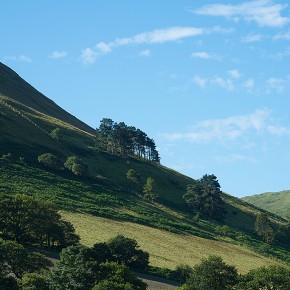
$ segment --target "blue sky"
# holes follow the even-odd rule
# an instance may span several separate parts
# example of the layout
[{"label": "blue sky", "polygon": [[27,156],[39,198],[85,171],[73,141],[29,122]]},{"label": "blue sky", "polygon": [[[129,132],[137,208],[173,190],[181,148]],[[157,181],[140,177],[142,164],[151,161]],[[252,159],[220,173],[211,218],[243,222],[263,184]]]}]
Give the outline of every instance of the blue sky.
[{"label": "blue sky", "polygon": [[198,179],[205,174],[216,174],[223,191],[238,197],[270,191],[289,189],[290,170],[290,7],[285,0],[277,1],[259,0],[255,1],[153,0],[114,0],[51,1],[27,0],[5,0],[1,2],[0,51],[0,61],[14,69],[25,79],[43,93],[65,109],[94,128],[104,116],[140,128],[155,140],[159,150],[162,164]]}]

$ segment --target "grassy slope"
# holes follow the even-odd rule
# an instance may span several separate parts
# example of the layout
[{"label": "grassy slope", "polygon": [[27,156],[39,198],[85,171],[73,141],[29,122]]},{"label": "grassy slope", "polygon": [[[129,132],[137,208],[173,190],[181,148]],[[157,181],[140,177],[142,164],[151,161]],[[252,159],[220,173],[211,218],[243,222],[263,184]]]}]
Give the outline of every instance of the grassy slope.
[{"label": "grassy slope", "polygon": [[284,217],[290,216],[290,190],[283,190],[285,191],[275,192],[269,192],[261,194],[260,194],[242,198],[244,200],[268,211]]},{"label": "grassy slope", "polygon": [[[102,152],[98,152],[94,147],[93,135],[71,125],[35,110],[6,97],[0,97],[10,104],[16,111],[0,103],[0,156],[11,151],[13,158],[9,161],[0,159],[0,191],[12,194],[17,193],[36,195],[41,198],[53,200],[59,208],[74,213],[67,213],[67,217],[73,220],[75,225],[81,233],[85,244],[88,235],[93,234],[91,230],[96,220],[88,226],[83,227],[82,223],[94,217],[82,216],[80,221],[75,214],[84,213],[100,217],[109,218],[108,223],[115,221],[119,225],[126,225],[127,230],[122,233],[130,236],[134,230],[128,231],[135,226],[138,232],[151,231],[147,240],[156,240],[156,235],[165,238],[158,241],[151,251],[153,261],[159,266],[175,267],[177,262],[186,262],[188,249],[199,249],[200,245],[206,245],[203,249],[191,252],[190,256],[193,262],[198,262],[200,257],[197,253],[202,251],[207,254],[212,253],[224,253],[225,259],[227,251],[232,252],[236,261],[249,260],[248,270],[253,265],[259,265],[267,262],[260,256],[232,245],[213,241],[216,235],[215,231],[219,225],[208,221],[202,221],[196,226],[192,221],[192,213],[185,207],[182,197],[186,189],[187,184],[191,182],[190,178],[164,167],[142,162],[135,159],[125,159]],[[241,243],[245,245],[250,241],[258,247],[261,243],[253,238],[255,215],[259,212],[257,208],[228,195],[223,195],[227,205],[227,215],[224,223],[231,227],[231,234],[235,239],[226,239],[232,243]],[[55,172],[50,172],[39,166],[36,161],[39,154],[52,152],[64,160],[72,154],[77,154],[90,165],[90,178],[85,179],[77,178],[65,171]],[[131,168],[135,169],[141,176],[143,184],[148,176],[155,178],[160,199],[159,203],[149,203],[140,198],[142,187],[133,188],[126,178],[126,172]],[[49,132],[56,127],[60,127],[62,133],[61,140],[57,142],[49,137]],[[176,246],[181,245],[177,257],[183,257],[184,261],[178,260],[166,255],[173,253]],[[109,226],[100,231],[99,235],[105,235],[108,230],[114,232]],[[172,247],[167,253],[163,251],[168,243]],[[25,157],[26,165],[18,161],[21,156]],[[278,256],[286,253],[284,248],[279,250]],[[140,238],[141,245],[147,243]],[[274,215],[273,220],[280,222]],[[170,240],[177,240],[171,245]],[[26,118],[17,113],[22,112]],[[166,229],[166,232],[159,229]],[[38,125],[33,125],[31,121]]]},{"label": "grassy slope", "polygon": [[156,266],[174,269],[178,264],[185,263],[192,266],[200,262],[200,259],[205,258],[209,255],[220,255],[228,263],[236,266],[240,273],[245,273],[254,268],[261,266],[266,266],[273,263],[273,260],[264,257],[254,252],[237,245],[234,245],[222,240],[214,240],[206,239],[190,235],[182,235],[134,223],[107,219],[90,215],[80,214],[74,214],[62,211],[63,218],[73,223],[78,233],[80,234],[82,243],[88,246],[92,246],[95,242],[104,242],[118,234],[122,234],[137,240],[141,248],[150,253],[150,264]]}]

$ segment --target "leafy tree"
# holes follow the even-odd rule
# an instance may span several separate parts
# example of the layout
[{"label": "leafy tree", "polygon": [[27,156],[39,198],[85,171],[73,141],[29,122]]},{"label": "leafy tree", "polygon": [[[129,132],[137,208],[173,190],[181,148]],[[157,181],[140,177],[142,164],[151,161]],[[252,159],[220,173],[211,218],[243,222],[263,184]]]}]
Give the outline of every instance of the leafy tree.
[{"label": "leafy tree", "polygon": [[61,217],[55,208],[51,203],[44,201],[25,195],[10,195],[0,194],[0,231],[3,237],[12,239],[19,242],[36,243],[42,246],[44,245],[49,246],[55,245],[60,246],[65,246],[79,242],[79,237],[75,234],[73,226],[68,222],[61,220]]},{"label": "leafy tree", "polygon": [[185,283],[190,277],[193,273],[193,268],[188,265],[184,264],[179,264],[181,265],[177,265],[173,275],[175,279],[181,283]]},{"label": "leafy tree", "polygon": [[16,276],[14,277],[21,278],[25,273],[34,272],[40,273],[44,270],[46,270],[52,265],[51,261],[46,258],[42,255],[38,253],[33,253],[35,252],[30,253],[21,245],[13,241],[6,241],[0,239],[0,279],[7,278],[12,274]]},{"label": "leafy tree", "polygon": [[25,274],[24,274],[20,282],[21,288],[21,290],[50,290],[49,287],[49,285],[46,277],[45,276],[34,273],[27,273]]},{"label": "leafy tree", "polygon": [[92,249],[94,250],[96,254],[95,258],[98,263],[100,263],[108,261],[113,261],[113,255],[110,248],[108,244],[104,242],[100,242],[102,243],[97,243],[93,245]]},{"label": "leafy tree", "polygon": [[246,275],[242,276],[241,280],[238,284],[235,289],[240,290],[248,289],[249,290],[259,290],[261,289],[266,290],[279,289],[283,290],[290,289],[290,270],[280,266],[275,265],[271,265],[267,267],[262,267],[249,271]]},{"label": "leafy tree", "polygon": [[69,156],[64,164],[65,167],[71,171],[76,175],[79,176],[83,176],[87,173],[88,167],[79,157],[75,156]]},{"label": "leafy tree", "polygon": [[221,192],[219,183],[215,175],[209,175],[205,174],[201,179],[195,181],[191,184],[187,186],[187,192],[183,196],[184,199],[188,206],[193,208],[203,214],[207,216],[218,220],[223,218],[225,212],[224,207],[224,203],[221,197]]},{"label": "leafy tree", "polygon": [[98,272],[99,267],[95,259],[95,252],[91,249],[81,245],[76,246],[70,246],[62,250],[59,261],[51,271],[48,276],[49,283],[50,289],[55,290],[91,290],[94,285],[100,280],[100,276]]},{"label": "leafy tree", "polygon": [[221,257],[215,256],[209,256],[209,259],[203,259],[201,263],[197,265],[193,268],[193,273],[187,281],[185,285],[180,289],[184,290],[224,290],[231,289],[237,282],[238,276],[237,269],[233,266],[227,264],[223,261]]},{"label": "leafy tree", "polygon": [[51,137],[58,142],[60,138],[61,134],[61,132],[60,128],[56,128],[52,130],[50,134]]},{"label": "leafy tree", "polygon": [[91,290],[146,290],[147,286],[144,282],[136,277],[136,275],[131,272],[128,267],[123,264],[119,264],[115,262],[107,262],[100,265],[100,271],[102,274],[102,280]]},{"label": "leafy tree", "polygon": [[39,156],[38,155],[38,159],[39,163],[40,163],[46,167],[55,170],[60,170],[61,168],[61,162],[59,158],[53,154],[51,153],[46,153]]},{"label": "leafy tree", "polygon": [[270,244],[274,243],[275,239],[275,233],[271,225],[271,221],[270,220],[266,214],[259,214],[256,218],[255,224],[255,228],[256,232],[266,243]]},{"label": "leafy tree", "polygon": [[286,244],[290,244],[290,221],[286,222],[288,223],[283,224],[279,227],[278,234],[278,239]]},{"label": "leafy tree", "polygon": [[107,243],[112,255],[112,260],[119,263],[123,263],[130,268],[138,270],[143,270],[147,268],[149,263],[149,254],[146,252],[140,249],[138,244],[136,240],[125,237],[121,235],[118,235],[107,242]]},{"label": "leafy tree", "polygon": [[154,201],[159,197],[157,193],[156,192],[155,186],[155,182],[153,178],[149,177],[150,178],[147,178],[146,182],[143,188],[144,196],[147,199]]},{"label": "leafy tree", "polygon": [[129,169],[127,173],[127,179],[131,182],[133,183],[133,189],[134,187],[136,192],[137,190],[138,185],[140,185],[141,178],[139,174],[133,169]]}]

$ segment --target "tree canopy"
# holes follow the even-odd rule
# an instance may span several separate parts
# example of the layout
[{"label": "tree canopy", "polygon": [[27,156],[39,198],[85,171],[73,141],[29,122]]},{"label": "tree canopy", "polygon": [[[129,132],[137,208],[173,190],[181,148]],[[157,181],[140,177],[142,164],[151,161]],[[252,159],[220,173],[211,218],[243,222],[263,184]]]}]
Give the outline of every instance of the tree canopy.
[{"label": "tree canopy", "polygon": [[73,244],[78,243],[79,239],[79,236],[75,234],[74,228],[71,223],[62,220],[60,215],[51,203],[25,195],[15,194],[17,195],[10,195],[0,194],[0,234],[4,237],[24,243],[35,243],[41,246],[58,246],[62,247]]},{"label": "tree canopy", "polygon": [[123,156],[132,156],[136,157],[140,159],[148,160],[153,162],[160,163],[160,158],[154,140],[148,137],[146,133],[132,126],[127,126],[124,122],[116,123],[111,119],[107,118],[103,118],[100,122],[100,126],[96,130],[96,134],[97,144],[101,149],[106,151],[112,154],[117,154]]},{"label": "tree canopy", "polygon": [[215,175],[209,175],[205,174],[201,179],[195,181],[191,184],[187,186],[187,191],[183,197],[188,206],[194,209],[202,214],[215,219],[222,219],[224,215],[224,206],[223,208],[224,203],[221,197],[220,185]]}]

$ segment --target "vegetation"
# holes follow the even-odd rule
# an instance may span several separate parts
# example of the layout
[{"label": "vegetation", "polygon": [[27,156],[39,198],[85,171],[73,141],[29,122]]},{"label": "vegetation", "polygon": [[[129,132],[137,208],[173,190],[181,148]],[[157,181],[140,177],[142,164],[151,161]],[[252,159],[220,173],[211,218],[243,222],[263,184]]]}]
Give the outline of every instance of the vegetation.
[{"label": "vegetation", "polygon": [[275,239],[275,233],[271,225],[271,221],[270,220],[266,214],[261,214],[257,216],[255,225],[255,229],[257,234],[262,237],[262,238],[266,243],[270,244],[274,243]]},{"label": "vegetation", "polygon": [[88,165],[83,162],[80,158],[74,155],[67,158],[66,162],[64,163],[64,167],[71,171],[77,176],[83,176],[87,174],[88,169]]},{"label": "vegetation", "polygon": [[32,243],[37,245],[50,247],[55,246],[63,247],[69,245],[78,243],[79,237],[74,233],[74,229],[71,223],[62,220],[61,217],[55,208],[51,203],[40,200],[24,195],[15,195],[13,196],[4,194],[0,194],[0,233],[4,238],[12,239],[22,243]]},{"label": "vegetation", "polygon": [[224,206],[223,208],[224,203],[221,197],[221,193],[220,186],[217,180],[217,177],[213,175],[209,175],[205,174],[201,179],[193,181],[193,184],[188,185],[186,195],[185,193],[183,197],[188,206],[203,214],[204,215],[212,218],[218,220],[222,219],[224,216]]},{"label": "vegetation", "polygon": [[98,146],[102,149],[112,154],[117,154],[123,156],[134,156],[140,159],[152,161],[158,163],[160,162],[160,159],[154,140],[150,138],[142,131],[132,126],[128,126],[123,122],[117,123],[112,120],[108,118],[103,118],[100,122],[100,126],[96,130],[96,137]]},{"label": "vegetation", "polygon": [[53,154],[51,153],[46,153],[39,156],[38,155],[38,159],[39,163],[40,163],[46,167],[55,170],[60,170],[61,168],[61,162],[59,158]]},{"label": "vegetation", "polygon": [[146,182],[143,188],[144,195],[144,199],[145,198],[149,200],[154,201],[158,198],[158,193],[157,195],[155,186],[156,188],[155,182],[153,178],[149,177],[150,178],[147,178]]}]

